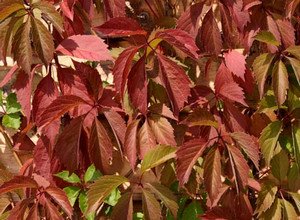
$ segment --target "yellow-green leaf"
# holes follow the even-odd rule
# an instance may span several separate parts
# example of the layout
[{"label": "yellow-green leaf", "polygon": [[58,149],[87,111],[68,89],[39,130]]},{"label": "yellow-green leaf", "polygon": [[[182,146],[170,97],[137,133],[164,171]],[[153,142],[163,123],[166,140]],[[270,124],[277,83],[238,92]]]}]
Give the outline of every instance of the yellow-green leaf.
[{"label": "yellow-green leaf", "polygon": [[259,41],[262,42],[276,46],[279,46],[280,44],[281,43],[277,41],[275,37],[271,32],[267,31],[262,31],[258,33],[254,38],[254,39]]},{"label": "yellow-green leaf", "polygon": [[272,75],[273,79],[272,81],[273,87],[273,89],[276,97],[277,103],[279,106],[283,104],[285,102],[286,98],[287,89],[289,88],[288,73],[286,68],[284,64],[280,59],[279,61],[275,63],[275,68],[274,66]]}]

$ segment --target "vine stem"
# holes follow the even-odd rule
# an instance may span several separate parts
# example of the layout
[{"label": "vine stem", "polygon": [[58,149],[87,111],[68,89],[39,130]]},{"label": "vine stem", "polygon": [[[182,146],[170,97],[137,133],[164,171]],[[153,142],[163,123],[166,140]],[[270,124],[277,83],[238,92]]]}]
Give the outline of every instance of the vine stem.
[{"label": "vine stem", "polygon": [[4,137],[6,144],[6,146],[8,146],[12,152],[15,159],[21,168],[23,165],[19,156],[14,150],[13,147],[13,143],[11,139],[7,133],[5,131],[2,125],[0,123],[0,131]]}]

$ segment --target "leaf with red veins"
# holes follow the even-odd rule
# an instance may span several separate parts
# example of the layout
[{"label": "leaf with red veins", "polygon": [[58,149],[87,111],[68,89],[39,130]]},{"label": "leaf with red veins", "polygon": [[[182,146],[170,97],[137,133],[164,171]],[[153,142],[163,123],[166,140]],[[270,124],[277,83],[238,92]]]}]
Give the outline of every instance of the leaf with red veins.
[{"label": "leaf with red veins", "polygon": [[51,103],[53,101],[58,97],[59,93],[58,89],[54,81],[51,76],[51,74],[49,74],[41,80],[36,89],[34,93],[32,104],[32,112],[33,120],[37,122],[40,121],[41,114],[42,114]]},{"label": "leaf with red veins", "polygon": [[232,75],[230,71],[223,62],[222,62],[218,69],[215,80],[214,85],[215,83],[215,90],[218,94],[218,92],[224,84],[226,84],[234,82],[233,76]]},{"label": "leaf with red veins", "polygon": [[148,121],[149,124],[158,144],[175,146],[177,145],[175,139],[174,134],[174,130],[172,126],[169,121],[165,118],[160,116],[152,116]]},{"label": "leaf with red veins", "polygon": [[62,41],[60,45],[56,48],[56,51],[64,55],[73,56],[75,57],[92,61],[101,61],[112,60],[112,58],[108,49],[108,45],[106,45],[102,39],[94,35],[73,35]]},{"label": "leaf with red veins", "polygon": [[106,172],[108,171],[113,154],[113,147],[112,142],[104,127],[100,121],[96,118],[95,118],[92,126],[91,131],[88,149],[89,155],[91,160],[95,165],[96,167],[102,171]]},{"label": "leaf with red veins", "polygon": [[250,168],[249,167],[243,155],[237,147],[227,145],[227,147],[229,154],[231,166],[235,179],[237,190],[241,191],[242,190],[245,188],[248,183],[248,177]]},{"label": "leaf with red veins", "polygon": [[279,31],[281,35],[281,39],[285,48],[287,48],[291,46],[295,45],[295,30],[291,22],[291,21],[286,20],[282,20],[278,19],[276,21]]},{"label": "leaf with red veins", "polygon": [[73,214],[73,209],[70,203],[66,194],[62,189],[55,187],[49,187],[45,189],[45,191],[64,211],[71,219]]},{"label": "leaf with red veins", "polygon": [[210,199],[212,203],[218,198],[220,188],[222,184],[221,175],[221,157],[219,149],[216,147],[212,149],[211,149],[207,155],[205,156],[204,163],[204,174],[203,172],[204,184],[205,188],[207,191]]},{"label": "leaf with red veins", "polygon": [[140,120],[135,120],[131,122],[127,127],[125,135],[124,150],[125,155],[128,159],[130,163],[132,169],[134,170],[136,165],[137,159],[137,139],[138,127]]},{"label": "leaf with red veins", "polygon": [[0,195],[5,193],[24,188],[38,188],[38,184],[32,179],[26,176],[15,176],[14,178],[8,181],[3,183],[0,187]]},{"label": "leaf with red veins", "polygon": [[79,147],[82,128],[83,121],[84,117],[78,117],[72,120],[71,120],[70,124],[67,125],[58,137],[55,147],[54,151],[56,156],[60,159],[60,161],[68,170],[72,172],[76,170],[78,168],[79,162],[79,157],[80,151]]},{"label": "leaf with red veins", "polygon": [[204,1],[192,5],[186,10],[182,13],[177,22],[177,27],[175,28],[185,31],[190,34],[193,38],[195,38],[197,33],[198,22],[199,16],[200,16],[204,6],[205,2]]},{"label": "leaf with red veins", "polygon": [[232,50],[230,51],[224,55],[225,63],[228,69],[235,75],[245,80],[245,76],[244,76],[246,69],[246,63],[245,56],[242,54],[234,50]]},{"label": "leaf with red veins", "polygon": [[139,60],[132,68],[128,76],[128,93],[133,106],[140,110],[142,114],[146,115],[146,114],[148,110],[147,87],[148,83],[146,74],[145,65],[145,60],[146,56],[144,55],[143,57],[139,59]]},{"label": "leaf with red veins", "polygon": [[159,54],[157,56],[159,63],[160,69],[162,73],[162,77],[169,97],[172,103],[173,109],[175,115],[178,115],[179,111],[183,108],[184,104],[187,100],[189,95],[190,95],[190,81],[187,75],[183,69],[174,62],[163,55]]},{"label": "leaf with red veins", "polygon": [[192,58],[196,60],[197,60],[199,56],[198,57],[197,51],[199,50],[195,43],[195,41],[193,37],[186,32],[178,29],[169,29],[161,31],[160,31],[156,33],[155,37],[158,38],[160,38],[167,42],[171,45],[179,49],[186,54]]},{"label": "leaf with red veins", "polygon": [[147,118],[144,123],[140,129],[138,133],[139,149],[140,158],[143,159],[146,153],[150,150],[156,146],[156,139],[154,134],[150,126],[149,125]]},{"label": "leaf with red veins", "polygon": [[177,162],[176,171],[179,182],[181,186],[188,182],[192,169],[195,164],[197,160],[202,154],[206,148],[207,146],[206,147],[207,142],[205,140],[201,139],[194,139],[187,142],[186,142],[181,146],[179,148],[176,153],[176,160]]},{"label": "leaf with red veins", "polygon": [[66,95],[64,96],[60,96],[51,103],[42,114],[41,117],[40,121],[37,122],[37,125],[40,127],[45,125],[48,124],[64,115],[64,114],[78,106],[86,104],[86,102],[81,98],[77,96],[71,95]]},{"label": "leaf with red veins", "polygon": [[206,14],[203,20],[201,28],[199,28],[197,39],[197,44],[200,48],[202,52],[210,53],[215,55],[219,55],[221,51],[222,47],[222,40],[220,30],[219,31],[218,25],[214,17],[212,9],[206,13]]},{"label": "leaf with red veins", "polygon": [[244,105],[244,106],[248,106],[246,102],[243,100],[245,99],[243,90],[237,83],[233,82],[229,83],[227,83],[223,84],[219,90],[218,89],[217,94],[223,98],[227,99],[231,101],[240,103]]},{"label": "leaf with red veins", "polygon": [[131,64],[134,56],[138,51],[140,47],[130,47],[126,49],[120,54],[115,62],[115,64],[113,70],[114,80],[116,91],[120,93],[123,98],[124,92],[124,91],[128,76],[131,68]]},{"label": "leaf with red veins", "polygon": [[124,17],[125,15],[125,0],[104,0],[103,2],[105,7],[105,11],[108,17],[111,18],[120,17]]},{"label": "leaf with red veins", "polygon": [[144,30],[143,30],[137,21],[131,18],[125,17],[117,17],[111,19],[107,21],[103,24],[94,28],[95,30],[100,32],[102,36],[109,37],[126,37],[134,35],[145,35],[148,33]]}]

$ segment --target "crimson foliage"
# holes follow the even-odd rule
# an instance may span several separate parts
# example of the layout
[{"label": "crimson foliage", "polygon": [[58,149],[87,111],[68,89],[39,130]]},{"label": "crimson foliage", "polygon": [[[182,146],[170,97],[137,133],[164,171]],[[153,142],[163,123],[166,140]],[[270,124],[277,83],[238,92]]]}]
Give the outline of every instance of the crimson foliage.
[{"label": "crimson foliage", "polygon": [[[3,63],[0,100],[3,109],[0,130],[6,142],[5,153],[0,153],[0,218],[17,219],[38,219],[42,217],[49,219],[81,218],[92,219],[104,218],[121,219],[143,218],[148,219],[250,219],[297,219],[300,213],[300,54],[300,0],[204,0],[192,1],[126,0],[57,0],[41,1],[1,0],[0,5],[0,58]],[[13,57],[14,64],[10,68],[6,60]]]}]

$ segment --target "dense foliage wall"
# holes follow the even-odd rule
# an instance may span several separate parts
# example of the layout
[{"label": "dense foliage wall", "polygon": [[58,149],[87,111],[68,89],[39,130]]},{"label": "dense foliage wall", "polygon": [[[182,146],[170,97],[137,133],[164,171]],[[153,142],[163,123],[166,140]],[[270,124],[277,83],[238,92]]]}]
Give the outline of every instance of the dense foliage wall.
[{"label": "dense foliage wall", "polygon": [[166,1],[152,0],[0,0],[0,59],[2,63],[0,86],[1,123],[0,130],[5,144],[0,156],[0,219],[144,219],[260,219],[298,219],[300,212],[300,47],[300,11],[299,0],[170,0]]}]

